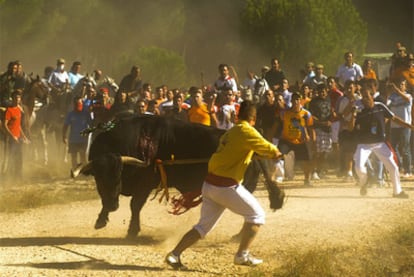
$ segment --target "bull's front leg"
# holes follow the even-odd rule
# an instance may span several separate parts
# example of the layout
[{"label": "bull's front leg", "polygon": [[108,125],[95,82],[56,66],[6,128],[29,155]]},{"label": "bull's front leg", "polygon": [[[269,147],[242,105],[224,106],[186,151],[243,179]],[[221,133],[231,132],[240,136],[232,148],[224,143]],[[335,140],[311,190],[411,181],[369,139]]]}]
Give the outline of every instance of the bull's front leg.
[{"label": "bull's front leg", "polygon": [[141,229],[140,228],[140,214],[141,210],[147,199],[150,193],[150,191],[146,192],[142,192],[141,194],[133,196],[130,202],[131,216],[131,218],[128,230],[127,238],[129,239],[133,239],[137,236]]},{"label": "bull's front leg", "polygon": [[101,212],[99,214],[95,224],[95,229],[99,229],[104,228],[107,224],[108,220],[109,222],[109,216],[108,218],[109,212],[102,208]]}]

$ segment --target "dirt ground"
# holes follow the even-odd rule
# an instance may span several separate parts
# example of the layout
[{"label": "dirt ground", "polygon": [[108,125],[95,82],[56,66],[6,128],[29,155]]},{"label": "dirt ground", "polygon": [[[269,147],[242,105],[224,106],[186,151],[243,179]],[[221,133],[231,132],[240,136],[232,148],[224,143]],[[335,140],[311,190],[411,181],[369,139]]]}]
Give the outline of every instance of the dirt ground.
[{"label": "dirt ground", "polygon": [[[182,236],[198,220],[199,206],[178,217],[168,213],[169,206],[156,200],[147,202],[141,214],[142,230],[136,242],[125,240],[130,215],[129,208],[129,198],[122,196],[119,210],[110,214],[110,221],[104,229],[96,231],[93,227],[100,208],[100,200],[79,201],[61,205],[51,205],[16,213],[0,213],[0,276],[226,276],[252,275],[257,276],[271,276],[275,270],[284,266],[293,258],[307,252],[326,253],[333,250],[335,261],[334,276],[355,276],[353,272],[369,265],[367,254],[377,256],[383,266],[387,267],[392,276],[414,276],[414,253],[383,253],[384,244],[399,225],[414,220],[414,186],[412,180],[404,180],[403,185],[411,199],[393,199],[391,187],[370,188],[366,197],[361,197],[357,186],[353,183],[343,181],[330,174],[327,179],[312,182],[314,186],[310,188],[303,188],[303,178],[298,174],[296,181],[286,181],[284,186],[288,199],[283,209],[276,212],[269,211],[267,193],[261,184],[255,194],[267,211],[267,222],[261,229],[251,249],[253,254],[264,259],[264,263],[255,269],[233,265],[233,257],[238,245],[230,239],[241,227],[243,219],[227,210],[216,228],[209,235],[182,255],[182,260],[190,269],[186,272],[175,272],[164,263],[164,258]],[[86,186],[94,190],[93,179],[73,180],[63,179],[43,186],[55,189],[66,186],[75,189]],[[397,275],[405,265],[407,274]]]}]

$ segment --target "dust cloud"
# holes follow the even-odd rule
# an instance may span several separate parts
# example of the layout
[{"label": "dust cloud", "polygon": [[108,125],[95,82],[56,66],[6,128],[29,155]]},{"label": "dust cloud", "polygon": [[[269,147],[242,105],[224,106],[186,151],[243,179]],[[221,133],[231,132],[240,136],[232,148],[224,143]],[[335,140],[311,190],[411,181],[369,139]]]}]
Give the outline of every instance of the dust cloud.
[{"label": "dust cloud", "polygon": [[[244,33],[240,25],[240,12],[244,1],[182,1],[178,0],[149,3],[145,1],[128,1],[118,2],[101,0],[99,7],[92,9],[86,4],[78,5],[65,3],[50,5],[48,13],[44,10],[35,11],[42,13],[44,21],[34,20],[38,26],[26,26],[28,19],[19,24],[10,16],[3,16],[0,21],[0,32],[3,37],[11,39],[0,44],[0,71],[5,71],[8,61],[20,60],[26,73],[42,76],[45,66],[55,66],[58,58],[66,58],[65,70],[69,70],[73,61],[81,61],[82,65],[81,73],[86,74],[98,68],[106,75],[113,77],[119,83],[122,77],[129,73],[131,66],[135,64],[141,65],[144,82],[150,80],[162,66],[157,64],[151,65],[143,64],[133,56],[142,47],[157,47],[170,50],[183,58],[187,69],[188,80],[183,86],[214,82],[218,75],[217,66],[221,63],[226,63],[235,67],[241,82],[246,76],[247,69],[260,73],[261,66],[268,65],[273,54],[262,52],[260,46],[250,43],[243,37]],[[169,83],[169,75],[163,79],[154,80],[153,86]],[[9,33],[15,31],[22,34],[20,38]],[[28,28],[32,32],[24,33],[20,28]]]},{"label": "dust cloud", "polygon": [[[143,80],[152,82],[154,86],[164,84],[182,87],[204,83],[212,83],[217,77],[217,66],[221,63],[232,65],[236,69],[240,82],[245,78],[247,69],[259,74],[262,65],[268,65],[271,57],[278,57],[278,53],[267,52],[263,46],[246,38],[246,32],[240,24],[240,13],[245,2],[237,0],[222,1],[218,0],[200,1],[173,0],[169,1],[136,1],[128,0],[120,1],[102,0],[86,2],[80,0],[64,1],[35,1],[24,4],[13,1],[3,1],[0,11],[0,32],[1,36],[0,51],[0,71],[5,71],[8,61],[17,60],[22,61],[25,72],[42,75],[46,66],[55,66],[57,58],[63,57],[67,60],[66,69],[75,61],[82,61],[82,74],[90,73],[98,68],[119,82],[124,75],[128,74],[132,65],[137,64],[142,66]],[[367,1],[353,1],[363,19],[367,22],[369,32],[366,52],[393,52],[395,42],[400,41],[408,47],[413,46],[413,5],[411,0],[402,0],[398,4]],[[134,56],[141,47],[155,47],[168,50],[182,58],[188,70],[186,74],[188,79],[181,84],[171,84],[167,73],[161,77],[153,78],[163,68],[163,64],[146,63]],[[292,83],[298,79],[300,69],[307,61],[299,65],[290,64],[289,60],[281,60],[281,66]],[[329,76],[334,72],[326,72]]]}]

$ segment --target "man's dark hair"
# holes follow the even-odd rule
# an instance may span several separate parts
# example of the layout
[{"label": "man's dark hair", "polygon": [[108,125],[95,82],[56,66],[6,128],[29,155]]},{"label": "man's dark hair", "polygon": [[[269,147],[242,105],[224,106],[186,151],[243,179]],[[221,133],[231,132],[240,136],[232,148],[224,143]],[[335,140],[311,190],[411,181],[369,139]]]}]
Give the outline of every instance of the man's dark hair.
[{"label": "man's dark hair", "polygon": [[327,79],[327,83],[328,83],[332,80],[336,82],[334,83],[337,83],[337,78],[333,76],[329,76]]},{"label": "man's dark hair", "polygon": [[150,88],[151,84],[149,83],[144,83],[142,87],[144,91],[145,90],[148,89],[149,86]]},{"label": "man's dark hair", "polygon": [[297,99],[301,99],[301,95],[299,93],[295,92],[293,94],[292,92],[291,100],[292,102]]},{"label": "man's dark hair", "polygon": [[278,58],[275,57],[271,59],[271,63],[272,65],[274,61],[278,61],[279,62]]},{"label": "man's dark hair", "polygon": [[76,105],[80,99],[81,99],[83,98],[79,96],[75,96],[72,100],[74,102],[72,103]]},{"label": "man's dark hair", "polygon": [[132,66],[130,71],[132,72],[135,71],[140,70],[140,67],[136,65]]},{"label": "man's dark hair", "polygon": [[344,53],[344,58],[346,59],[348,55],[352,55],[353,57],[353,53],[350,51],[348,51]]},{"label": "man's dark hair", "polygon": [[22,91],[21,89],[17,89],[13,91],[11,95],[11,96],[13,99],[17,97],[18,96],[22,96]]},{"label": "man's dark hair", "polygon": [[13,70],[14,65],[16,65],[16,62],[15,61],[11,61],[9,62],[7,67],[9,72],[11,73]]},{"label": "man's dark hair", "polygon": [[199,91],[199,88],[195,86],[193,86],[189,88],[189,93],[192,97],[193,96]]},{"label": "man's dark hair", "polygon": [[323,83],[319,84],[318,84],[316,88],[317,91],[319,92],[323,90],[323,89],[327,89],[327,85]]},{"label": "man's dark hair", "polygon": [[226,64],[222,63],[223,64],[219,64],[218,69],[221,70],[225,67],[229,68],[227,67],[230,67]]},{"label": "man's dark hair", "polygon": [[347,80],[344,85],[344,88],[347,88],[352,84],[356,85],[356,82],[353,80]]},{"label": "man's dark hair", "polygon": [[252,101],[246,100],[240,104],[240,107],[238,117],[240,120],[244,120],[248,121],[255,118],[256,114],[256,108],[255,104]]}]

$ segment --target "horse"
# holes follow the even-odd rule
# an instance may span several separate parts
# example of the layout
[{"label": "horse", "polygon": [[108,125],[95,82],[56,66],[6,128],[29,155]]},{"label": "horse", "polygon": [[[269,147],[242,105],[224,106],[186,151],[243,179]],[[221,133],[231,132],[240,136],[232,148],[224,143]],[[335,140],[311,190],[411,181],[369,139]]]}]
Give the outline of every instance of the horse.
[{"label": "horse", "polygon": [[[34,137],[36,137],[32,135],[32,126],[35,121],[36,116],[35,105],[36,101],[40,100],[44,102],[47,97],[48,93],[48,89],[38,76],[34,80],[31,75],[27,75],[27,80],[24,87],[22,91],[22,101],[21,105],[22,115],[22,129],[24,134],[35,142]],[[8,107],[2,107],[0,111],[0,116],[2,124],[1,127],[0,137],[1,165],[1,173],[6,173],[8,168],[8,157],[9,153],[8,145],[6,142],[8,135],[3,125],[5,113]],[[36,147],[37,143],[32,144]],[[30,149],[34,149],[32,146]]]},{"label": "horse", "polygon": [[30,148],[33,152],[35,161],[39,159],[39,153],[42,149],[44,163],[47,164],[48,157],[46,148],[47,144],[45,136],[45,126],[44,121],[47,116],[47,106],[49,94],[49,88],[38,76],[34,79],[31,78],[29,83],[24,90],[22,102],[23,115],[23,131],[32,143]]},{"label": "horse", "polygon": [[35,79],[31,79],[30,83],[25,89],[23,93],[23,97],[22,101],[23,107],[23,111],[25,115],[25,119],[24,126],[26,130],[26,135],[30,137],[30,128],[36,120],[36,113],[39,109],[41,107],[46,104],[49,93],[49,89],[42,81],[38,75]]}]

